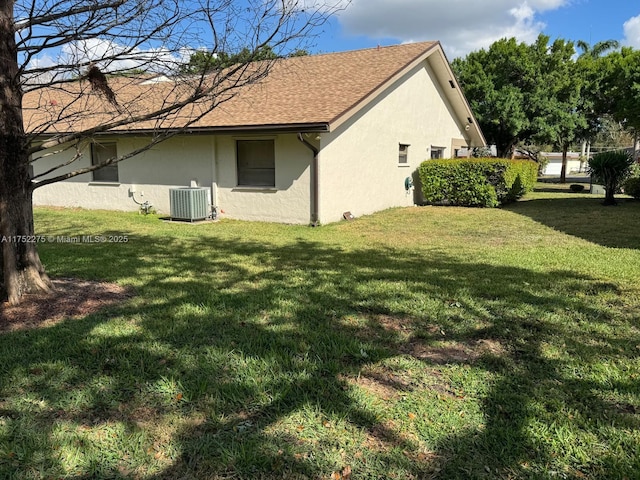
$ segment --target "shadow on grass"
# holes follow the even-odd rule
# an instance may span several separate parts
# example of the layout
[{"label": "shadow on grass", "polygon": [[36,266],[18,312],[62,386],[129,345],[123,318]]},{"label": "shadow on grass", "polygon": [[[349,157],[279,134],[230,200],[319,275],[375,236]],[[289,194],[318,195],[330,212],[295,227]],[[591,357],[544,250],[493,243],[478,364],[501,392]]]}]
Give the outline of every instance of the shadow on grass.
[{"label": "shadow on grass", "polygon": [[[605,334],[600,327],[620,319],[621,306],[601,305],[571,292],[614,290],[618,287],[567,271],[541,272],[462,261],[436,254],[422,255],[395,249],[344,249],[301,240],[281,247],[244,241],[140,238],[129,244],[62,247],[47,244],[42,250],[44,260],[71,276],[94,277],[104,268],[142,280],[138,298],[105,313],[38,330],[0,335],[0,474],[3,478],[52,477],[77,478],[326,478],[348,462],[357,478],[378,478],[390,472],[405,478],[540,477],[546,465],[553,465],[558,454],[553,438],[548,440],[536,430],[547,428],[549,437],[557,435],[566,411],[572,412],[581,430],[605,446],[613,441],[602,433],[603,423],[614,429],[639,429],[637,419],[607,397],[624,389],[636,394],[636,384],[570,375],[571,369],[597,364],[603,356],[633,359],[640,337]],[[485,426],[454,432],[443,430],[434,438],[411,437],[383,420],[373,407],[358,400],[345,378],[357,376],[366,365],[399,356],[411,356],[430,369],[434,358],[422,353],[435,351],[444,331],[448,340],[464,346],[487,340],[500,346],[500,354],[444,358],[444,363],[458,363],[493,379],[480,402]],[[623,438],[617,447],[629,447],[628,454],[596,459],[603,472],[634,474],[640,468],[638,445],[625,445]],[[389,322],[403,322],[411,338],[388,326]],[[315,417],[318,431],[301,432],[296,426],[299,421],[310,431]],[[413,455],[426,444],[433,456]],[[553,348],[570,352],[569,356],[547,354]]]},{"label": "shadow on grass", "polygon": [[589,184],[580,184],[584,186],[584,190],[580,192],[573,192],[570,188],[570,183],[562,184],[558,184],[540,183],[532,190],[535,192],[553,193],[574,194],[584,194],[589,193],[590,188]]},{"label": "shadow on grass", "polygon": [[567,176],[564,183],[561,183],[559,176],[545,176],[539,177],[534,191],[545,192],[564,192],[568,193],[571,192],[570,187],[571,184],[580,184],[586,187],[586,193],[588,193],[589,186],[592,184],[591,177],[585,173],[584,174],[578,175]]},{"label": "shadow on grass", "polygon": [[640,202],[627,198],[618,198],[619,206],[602,206],[602,198],[574,198],[558,197],[560,198],[540,199],[523,201],[508,205],[504,209],[526,216],[542,224],[557,230],[606,247],[640,249],[640,229],[637,222],[640,217]]}]

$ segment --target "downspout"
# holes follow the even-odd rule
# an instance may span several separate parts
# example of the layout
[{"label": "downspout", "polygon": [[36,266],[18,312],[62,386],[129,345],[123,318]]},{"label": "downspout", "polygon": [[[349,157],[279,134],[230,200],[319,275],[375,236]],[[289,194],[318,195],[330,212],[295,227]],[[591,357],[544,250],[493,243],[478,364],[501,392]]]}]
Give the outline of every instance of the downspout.
[{"label": "downspout", "polygon": [[213,220],[217,218],[219,214],[218,197],[218,172],[217,137],[212,135],[211,140],[211,153],[212,157],[211,166],[211,176],[212,174],[211,183],[211,210],[210,215]]},{"label": "downspout", "polygon": [[319,198],[318,159],[319,149],[309,142],[303,137],[302,133],[298,133],[297,136],[298,140],[310,149],[313,153],[313,160],[311,166],[311,203],[312,201],[311,210],[311,219],[310,226],[319,226],[319,220],[318,218],[319,214],[318,210]]}]

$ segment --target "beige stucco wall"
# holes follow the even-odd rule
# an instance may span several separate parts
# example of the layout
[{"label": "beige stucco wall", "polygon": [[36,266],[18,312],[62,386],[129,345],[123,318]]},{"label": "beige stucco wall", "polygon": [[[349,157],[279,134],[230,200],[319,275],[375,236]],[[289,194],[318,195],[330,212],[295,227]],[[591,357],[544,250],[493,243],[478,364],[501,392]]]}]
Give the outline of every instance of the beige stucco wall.
[{"label": "beige stucco wall", "polygon": [[[104,209],[128,211],[136,211],[139,207],[128,194],[130,189],[136,189],[136,201],[149,201],[159,213],[169,213],[169,188],[189,186],[193,179],[200,186],[210,187],[213,178],[212,145],[212,137],[198,136],[184,136],[169,140],[118,164],[119,183],[93,182],[91,174],[81,175],[65,181],[37,188],[34,193],[34,204],[93,209]],[[147,144],[148,138],[120,137],[116,139],[105,137],[102,142],[111,142],[116,141],[118,154],[123,155]],[[70,158],[73,152],[67,151],[34,162],[34,173],[39,173]],[[83,152],[83,157],[58,173],[91,165],[89,148]]]},{"label": "beige stucco wall", "polygon": [[[219,209],[229,218],[275,221],[308,224],[310,216],[310,181],[309,170],[312,154],[293,134],[262,137],[244,136],[183,135],[169,140],[118,164],[120,182],[112,184],[91,181],[91,173],[36,189],[34,193],[34,205],[41,205],[134,211],[139,208],[129,196],[129,190],[135,188],[137,201],[149,201],[160,214],[170,213],[169,188],[189,186],[193,180],[197,185],[211,189],[210,198],[216,198]],[[239,138],[273,138],[276,152],[276,189],[257,189],[237,188],[235,142]],[[43,158],[34,163],[34,170],[36,174],[66,161],[74,153],[70,151]],[[130,137],[117,137],[118,154],[125,154],[143,146],[149,139]],[[74,170],[90,165],[90,155],[87,148],[82,158],[58,172]],[[105,137],[104,143],[115,139]]]},{"label": "beige stucco wall", "polygon": [[[215,156],[217,160],[218,184],[217,198],[219,207],[226,216],[237,219],[306,224],[310,222],[310,166],[313,155],[311,151],[292,134],[281,135],[223,136],[217,137]],[[274,139],[275,155],[275,188],[267,189],[244,187],[237,187],[236,156],[235,147],[237,139]]]},{"label": "beige stucco wall", "polygon": [[[454,118],[427,60],[394,84],[376,101],[333,132],[322,135],[322,147],[319,159],[320,191],[320,219],[323,224],[339,220],[346,210],[358,216],[396,206],[408,206],[414,204],[414,191],[405,191],[404,178],[412,176],[419,164],[430,157],[431,146],[445,147],[444,158],[454,154],[451,150],[452,140],[463,138],[464,134]],[[408,164],[398,164],[399,144],[409,144]]]}]

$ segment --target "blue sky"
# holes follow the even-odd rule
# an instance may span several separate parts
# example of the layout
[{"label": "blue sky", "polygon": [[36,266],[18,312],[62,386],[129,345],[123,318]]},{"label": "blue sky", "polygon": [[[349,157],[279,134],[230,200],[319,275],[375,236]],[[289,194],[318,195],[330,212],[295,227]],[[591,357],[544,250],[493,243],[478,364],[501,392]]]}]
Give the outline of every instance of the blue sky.
[{"label": "blue sky", "polygon": [[515,37],[522,41],[531,42],[542,32],[555,39],[559,37],[571,40],[583,40],[591,44],[602,40],[613,39],[640,49],[640,0],[397,0],[352,0],[324,29],[323,33],[316,39],[312,53],[348,50],[415,41],[440,40],[450,58],[464,55],[470,51],[488,47],[494,41],[503,37]]}]

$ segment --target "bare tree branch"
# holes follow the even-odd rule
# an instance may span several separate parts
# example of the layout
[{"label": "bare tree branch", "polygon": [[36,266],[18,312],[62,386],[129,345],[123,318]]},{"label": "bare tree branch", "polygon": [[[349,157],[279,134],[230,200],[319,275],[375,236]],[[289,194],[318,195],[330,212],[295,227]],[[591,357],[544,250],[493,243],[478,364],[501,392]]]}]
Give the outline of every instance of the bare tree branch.
[{"label": "bare tree branch", "polygon": [[[43,14],[20,26],[31,31],[17,43],[25,55],[21,73],[26,80],[49,74],[56,77],[40,83],[28,83],[27,96],[34,95],[36,91],[44,92],[34,106],[26,106],[26,112],[31,111],[29,129],[30,146],[27,152],[31,156],[107,133],[139,128],[150,121],[173,135],[187,128],[236,94],[243,87],[258,82],[268,74],[274,61],[253,62],[263,48],[281,49],[305,39],[339,7],[322,3],[313,8],[310,1],[304,1],[304,10],[296,0],[251,0],[248,8],[233,0],[199,0],[190,11],[180,10],[178,3],[156,0],[137,0],[133,6],[131,0],[107,0],[98,3],[100,8],[81,5],[78,0],[69,0],[63,4],[74,3],[76,8]],[[209,51],[231,52],[249,48],[249,55],[240,63],[220,71],[187,76],[176,74],[182,54],[201,46],[194,42],[209,43]],[[141,82],[145,77],[132,79],[129,86],[111,89],[110,82],[119,78],[109,76],[130,70],[132,65],[138,69],[161,72],[171,77],[167,85],[141,90],[136,97],[119,98],[136,81]],[[90,78],[97,63],[106,75],[101,84],[113,108],[111,114],[82,83],[82,78]],[[67,46],[68,60],[50,65],[30,65],[37,54],[61,45]],[[36,188],[96,170],[98,165],[35,182]],[[150,108],[137,108],[146,101],[152,90],[162,92],[163,100]],[[168,137],[167,132],[156,131],[147,149]],[[96,109],[101,110],[104,118],[83,129],[87,118],[96,117]],[[142,4],[159,9],[153,15],[145,11],[142,20],[138,14]],[[186,25],[198,26],[175,37],[170,35]],[[147,28],[142,34],[137,27],[144,22]],[[77,17],[85,15],[87,22],[77,23]],[[49,138],[37,143],[32,141],[43,135]],[[47,174],[70,164],[63,162]],[[93,44],[82,47],[81,42],[91,40]],[[115,13],[115,7],[125,8],[119,13]],[[34,27],[47,27],[36,33]],[[117,36],[119,43],[109,43]],[[57,94],[66,101],[55,100]]]},{"label": "bare tree branch", "polygon": [[25,19],[20,19],[14,22],[14,27],[16,31],[28,28],[30,29],[35,26],[45,24],[71,16],[83,14],[83,13],[94,12],[104,9],[114,9],[125,4],[128,0],[118,0],[111,2],[107,2],[102,4],[94,3],[89,5],[77,7],[67,11],[62,11],[51,13],[47,15],[35,16],[34,13],[35,2],[30,9],[30,15]]}]

